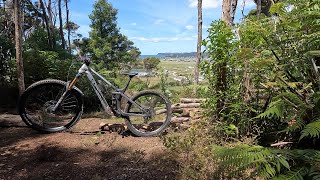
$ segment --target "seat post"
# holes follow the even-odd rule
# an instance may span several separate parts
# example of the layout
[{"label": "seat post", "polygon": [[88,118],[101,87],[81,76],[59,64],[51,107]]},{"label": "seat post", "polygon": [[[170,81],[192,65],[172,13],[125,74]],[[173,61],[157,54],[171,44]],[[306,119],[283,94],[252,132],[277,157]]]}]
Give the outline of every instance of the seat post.
[{"label": "seat post", "polygon": [[123,73],[123,75],[128,75],[129,79],[126,85],[122,90],[124,93],[126,91],[128,87],[130,82],[131,82],[131,79],[135,76],[139,74],[137,73]]},{"label": "seat post", "polygon": [[129,77],[129,81],[128,79],[126,86],[123,88],[123,92],[125,92],[127,89],[130,83],[133,76],[127,76]]}]

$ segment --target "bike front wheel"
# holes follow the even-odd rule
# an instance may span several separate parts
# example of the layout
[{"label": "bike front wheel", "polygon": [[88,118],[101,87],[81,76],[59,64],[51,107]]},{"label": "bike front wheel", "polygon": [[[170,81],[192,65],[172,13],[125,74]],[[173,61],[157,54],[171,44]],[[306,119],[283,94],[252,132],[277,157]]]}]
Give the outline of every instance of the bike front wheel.
[{"label": "bike front wheel", "polygon": [[55,106],[66,90],[66,82],[61,81],[51,79],[53,80],[44,80],[37,82],[32,85],[24,92],[20,98],[18,106],[19,108],[19,113],[23,121],[30,127],[36,130],[44,132],[57,132],[65,130],[69,128],[75,124],[80,118],[82,114],[83,109],[83,105],[82,94],[76,87],[68,91],[57,108],[55,110]]},{"label": "bike front wheel", "polygon": [[130,114],[126,119],[126,124],[129,130],[133,133],[138,136],[153,136],[158,135],[169,125],[171,118],[171,104],[167,97],[155,91],[143,91],[134,96],[131,100],[136,103],[128,102],[126,109],[126,113]]}]

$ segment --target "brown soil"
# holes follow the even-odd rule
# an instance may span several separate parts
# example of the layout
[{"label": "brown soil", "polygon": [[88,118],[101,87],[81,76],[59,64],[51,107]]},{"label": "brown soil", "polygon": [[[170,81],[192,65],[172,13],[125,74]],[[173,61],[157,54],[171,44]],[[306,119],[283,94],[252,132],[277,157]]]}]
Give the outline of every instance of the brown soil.
[{"label": "brown soil", "polygon": [[6,114],[0,114],[0,179],[66,179],[95,179],[93,180],[105,179],[177,179],[178,164],[169,152],[167,152],[158,137],[150,137],[146,138],[120,135],[117,133],[108,133],[103,134],[99,133],[99,125],[103,120],[96,118],[83,119],[74,127],[68,132],[48,134],[42,134],[25,126],[18,115]]}]

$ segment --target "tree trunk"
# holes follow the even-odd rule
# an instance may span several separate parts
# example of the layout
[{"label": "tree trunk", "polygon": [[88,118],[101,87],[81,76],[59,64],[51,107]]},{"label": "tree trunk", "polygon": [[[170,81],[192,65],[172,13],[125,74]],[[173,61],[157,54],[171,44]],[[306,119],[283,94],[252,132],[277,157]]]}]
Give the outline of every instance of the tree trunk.
[{"label": "tree trunk", "polygon": [[231,0],[223,0],[222,9],[222,21],[223,21],[229,26],[233,25],[232,24],[231,13]]},{"label": "tree trunk", "polygon": [[[260,13],[262,13],[266,15],[267,16],[271,15],[270,14],[269,11],[272,4],[279,2],[279,0],[254,0],[255,4],[256,2],[257,8],[257,15],[260,8]],[[260,4],[260,7],[258,7],[259,5],[257,4]]]},{"label": "tree trunk", "polygon": [[257,8],[257,14],[258,18],[260,18],[261,10],[261,0],[257,0],[257,4],[256,2]]},{"label": "tree trunk", "polygon": [[22,54],[22,40],[21,13],[21,0],[14,0],[14,12],[15,30],[15,40],[16,56],[17,72],[18,86],[20,96],[24,91],[25,89],[24,78],[24,72]]},{"label": "tree trunk", "polygon": [[50,26],[50,29],[53,25],[52,16],[51,1],[52,0],[48,0],[47,9],[48,13],[48,17]]},{"label": "tree trunk", "polygon": [[71,53],[71,42],[70,38],[71,34],[69,20],[69,11],[68,4],[68,0],[65,0],[66,12],[66,20],[67,28],[68,36],[67,34],[68,38],[68,48],[70,55]]},{"label": "tree trunk", "polygon": [[230,11],[231,20],[232,24],[234,21],[235,15],[238,2],[238,0],[232,0],[231,5],[231,13]]},{"label": "tree trunk", "polygon": [[61,2],[63,0],[58,0],[58,4],[59,18],[59,25],[60,35],[62,43],[62,45],[61,43],[63,49],[65,49],[65,42],[63,30],[63,24],[62,17]]},{"label": "tree trunk", "polygon": [[55,35],[54,36],[55,32],[55,28],[53,24],[53,18],[52,13],[51,0],[48,0],[47,10],[48,12],[48,22],[49,28],[51,32],[52,44],[53,49],[55,49],[56,44]]},{"label": "tree trunk", "polygon": [[46,12],[45,6],[44,5],[43,0],[40,0],[40,4],[42,11],[42,16],[43,20],[45,23],[46,28],[48,37],[48,42],[50,47],[53,49],[53,44],[52,40],[50,27],[49,25],[48,18]]},{"label": "tree trunk", "polygon": [[195,82],[194,82],[197,86],[199,83],[199,67],[201,56],[201,51],[202,35],[202,0],[198,0],[198,32],[197,49],[197,55],[195,69],[194,74],[195,72]]},{"label": "tree trunk", "polygon": [[[220,114],[220,112],[224,109],[225,103],[225,92],[227,88],[227,62],[223,62],[217,66],[217,71],[218,75],[216,85],[216,92],[222,93],[219,96],[219,98],[216,105],[216,113],[217,117],[221,117]],[[231,13],[234,13],[232,9],[237,5],[236,4],[234,0],[227,0],[223,0],[222,7],[222,21],[224,21],[227,26],[231,26],[233,25],[233,21]],[[231,2],[233,1],[234,1],[232,5]]]}]

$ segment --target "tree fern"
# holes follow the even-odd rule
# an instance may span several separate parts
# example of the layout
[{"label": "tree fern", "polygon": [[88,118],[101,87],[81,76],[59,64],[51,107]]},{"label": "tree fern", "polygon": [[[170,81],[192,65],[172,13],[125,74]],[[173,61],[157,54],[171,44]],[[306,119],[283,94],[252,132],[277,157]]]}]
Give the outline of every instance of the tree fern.
[{"label": "tree fern", "polygon": [[268,109],[264,112],[257,116],[256,118],[279,118],[283,117],[284,111],[284,105],[285,105],[283,101],[279,99],[278,100],[271,102]]},{"label": "tree fern", "polygon": [[320,136],[320,120],[318,120],[313,122],[312,122],[306,125],[302,131],[301,132],[300,140],[304,138],[304,137],[319,138]]}]

